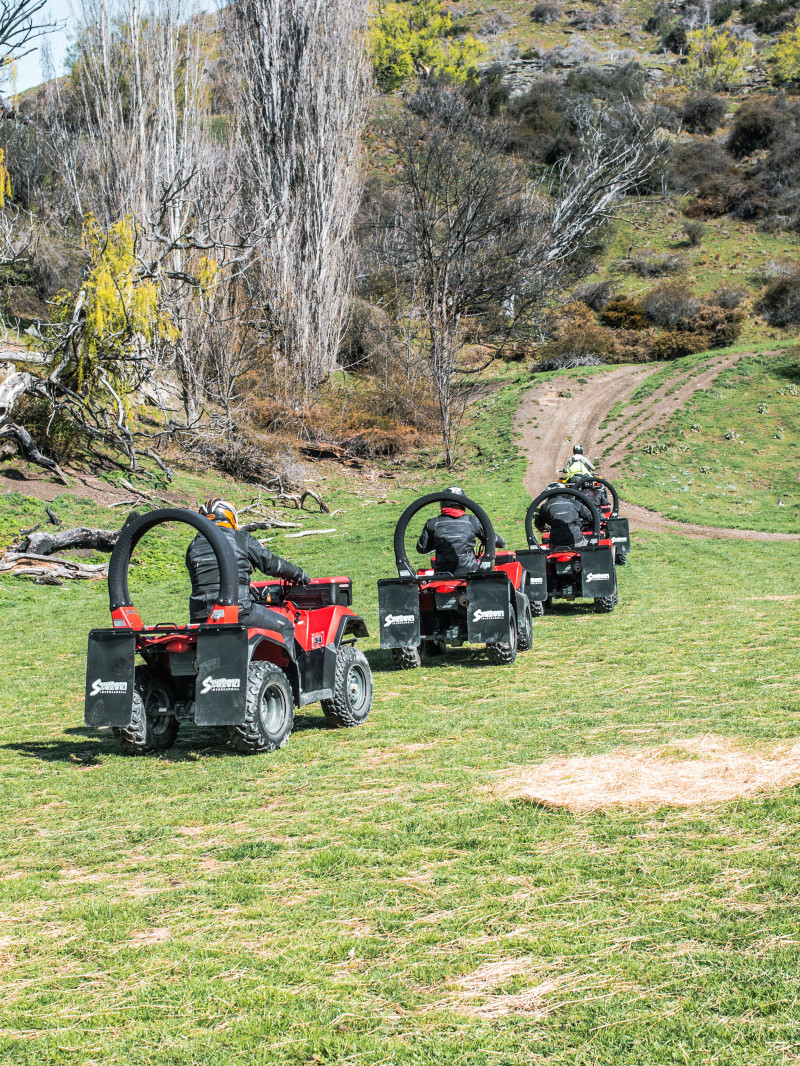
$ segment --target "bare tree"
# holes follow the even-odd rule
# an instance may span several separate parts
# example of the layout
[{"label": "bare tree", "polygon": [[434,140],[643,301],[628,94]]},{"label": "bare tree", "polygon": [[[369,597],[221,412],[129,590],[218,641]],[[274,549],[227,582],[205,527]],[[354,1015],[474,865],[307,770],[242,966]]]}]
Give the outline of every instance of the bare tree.
[{"label": "bare tree", "polygon": [[51,20],[46,16],[45,9],[49,0],[0,0],[0,64],[10,59],[18,59],[32,51],[31,44],[40,37],[58,28],[59,23]]},{"label": "bare tree", "polygon": [[373,239],[382,245],[377,258],[392,265],[404,289],[408,322],[421,324],[419,343],[427,361],[437,401],[446,465],[453,466],[460,424],[470,391],[458,388],[466,345],[494,358],[511,340],[530,335],[550,298],[564,286],[576,258],[614,214],[621,197],[641,187],[657,168],[663,152],[653,119],[626,104],[613,115],[585,123],[582,155],[567,161],[555,176],[557,192],[550,196],[553,181],[533,183],[523,163],[509,154],[503,124],[476,116],[458,89],[431,89],[413,98],[412,109],[388,121],[387,128],[399,168],[373,220]]},{"label": "bare tree", "polygon": [[288,399],[307,395],[334,370],[344,325],[352,275],[351,232],[361,193],[359,150],[372,83],[366,43],[367,4],[360,0],[243,0],[230,8],[240,77],[240,110],[247,139],[250,189],[264,235],[258,249],[263,286],[263,328],[274,345],[276,378],[284,380]]}]

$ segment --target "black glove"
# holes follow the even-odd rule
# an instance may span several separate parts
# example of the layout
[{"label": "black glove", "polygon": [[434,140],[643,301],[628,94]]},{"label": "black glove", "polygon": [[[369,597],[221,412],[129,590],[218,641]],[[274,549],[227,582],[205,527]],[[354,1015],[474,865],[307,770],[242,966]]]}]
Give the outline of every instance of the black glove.
[{"label": "black glove", "polygon": [[293,572],[288,575],[288,580],[293,583],[306,587],[310,584],[311,580],[310,576],[300,567],[295,567]]},{"label": "black glove", "polygon": [[496,547],[503,548],[507,547],[504,538],[496,536]]}]

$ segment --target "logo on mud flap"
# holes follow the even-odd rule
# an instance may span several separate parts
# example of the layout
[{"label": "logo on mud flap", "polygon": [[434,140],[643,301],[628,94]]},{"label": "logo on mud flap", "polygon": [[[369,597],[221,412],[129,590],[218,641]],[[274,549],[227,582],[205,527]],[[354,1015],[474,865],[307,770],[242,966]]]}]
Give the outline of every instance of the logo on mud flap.
[{"label": "logo on mud flap", "polygon": [[612,543],[622,543],[626,542],[628,538],[624,536],[620,536],[618,537],[611,537]]},{"label": "logo on mud flap", "polygon": [[396,615],[388,614],[384,621],[384,627],[399,624],[413,624],[416,620],[416,616],[412,614]]},{"label": "logo on mud flap", "polygon": [[126,693],[128,689],[128,682],[124,681],[104,681],[99,678],[93,681],[89,695],[92,697],[102,693],[112,693],[119,694]]},{"label": "logo on mud flap", "polygon": [[542,584],[545,580],[541,577],[536,577],[530,576],[530,584]]},{"label": "logo on mud flap", "polygon": [[586,582],[588,583],[594,581],[602,580],[606,580],[610,579],[611,574],[607,573],[596,573],[592,574],[586,574]]},{"label": "logo on mud flap", "polygon": [[505,618],[505,612],[501,610],[485,610],[477,609],[473,617],[473,621],[477,622],[483,620],[501,620]]},{"label": "logo on mud flap", "polygon": [[203,678],[200,694],[204,695],[210,692],[230,692],[239,691],[241,686],[241,678],[221,678],[215,679],[210,676]]}]

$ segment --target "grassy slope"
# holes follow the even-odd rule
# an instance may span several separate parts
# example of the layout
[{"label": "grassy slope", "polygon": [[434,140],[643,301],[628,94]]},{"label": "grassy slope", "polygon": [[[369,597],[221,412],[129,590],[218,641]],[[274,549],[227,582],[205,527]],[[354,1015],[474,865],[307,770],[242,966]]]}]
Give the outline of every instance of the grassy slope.
[{"label": "grassy slope", "polygon": [[[633,445],[626,466],[627,473],[618,486],[630,500],[664,513],[668,517],[723,526],[800,533],[800,486],[797,479],[800,456],[800,367],[796,350],[790,349],[777,356],[746,356],[717,378],[712,388],[699,392],[669,420],[662,433],[644,432]],[[638,392],[641,397],[672,377],[679,384],[685,368],[704,359],[697,356],[665,366],[649,378]],[[655,443],[667,447],[663,452],[648,455],[643,449]]]},{"label": "grassy slope", "polygon": [[[478,652],[450,652],[441,666],[395,673],[373,636],[366,644],[377,682],[374,713],[359,731],[327,731],[315,707],[302,716],[287,749],[271,757],[234,757],[211,732],[183,727],[177,746],[163,759],[126,760],[107,737],[81,729],[85,630],[107,619],[104,589],[95,583],[48,589],[0,580],[3,623],[0,887],[0,1061],[12,1063],[471,1063],[759,1063],[794,1062],[798,960],[796,932],[798,791],[701,811],[576,817],[494,802],[483,791],[497,770],[564,752],[598,753],[712,731],[757,742],[800,735],[798,636],[786,621],[800,577],[800,559],[793,544],[737,544],[735,567],[727,545],[643,535],[622,579],[622,604],[612,617],[564,607],[537,624],[535,648],[510,669],[490,668]],[[338,507],[336,538],[276,542],[315,573],[353,573],[358,603],[375,633],[377,577],[391,574],[390,535],[399,507],[431,483],[430,474],[410,465],[396,482],[349,477],[326,489]],[[491,466],[476,464],[461,483],[496,515],[499,531],[519,542],[525,502],[510,422],[520,385],[511,384],[483,405],[472,443],[495,446]],[[528,972],[500,980],[487,994],[520,992],[553,979],[540,1012],[488,1020],[462,1012],[458,983],[487,961],[528,959]],[[179,557],[184,538],[177,532],[147,547],[131,584],[150,584],[150,618],[174,616],[170,598],[186,588]],[[30,525],[21,501],[5,499],[5,513]]]}]

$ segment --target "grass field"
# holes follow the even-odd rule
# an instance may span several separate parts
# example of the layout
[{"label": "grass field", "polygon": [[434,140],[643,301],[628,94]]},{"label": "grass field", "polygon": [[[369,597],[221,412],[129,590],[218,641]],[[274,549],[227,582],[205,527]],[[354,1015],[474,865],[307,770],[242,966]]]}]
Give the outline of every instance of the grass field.
[{"label": "grass field", "polygon": [[[162,758],[125,759],[108,736],[81,727],[86,631],[108,620],[105,588],[97,582],[50,588],[0,580],[3,625],[0,865],[0,1061],[9,1063],[260,1064],[582,1064],[791,1063],[800,1060],[797,844],[800,797],[796,789],[710,808],[575,816],[493,799],[489,788],[497,772],[563,753],[598,754],[714,732],[757,748],[773,739],[800,737],[797,610],[800,558],[794,544],[726,544],[643,534],[621,576],[621,606],[609,617],[565,605],[535,624],[535,647],[509,668],[490,667],[479,651],[451,651],[441,665],[397,673],[373,637],[364,643],[375,673],[375,705],[367,725],[352,731],[328,730],[316,706],[299,716],[290,744],[276,756],[235,756],[213,731],[182,726],[177,745]],[[325,484],[331,504],[343,508],[331,537],[270,541],[315,574],[351,573],[359,606],[376,634],[376,578],[392,574],[391,533],[399,508],[432,483],[430,472],[400,467],[400,481],[357,474]],[[522,468],[512,444],[513,384],[485,403],[472,445],[495,441],[495,454],[458,478],[490,511],[510,543],[522,542]],[[187,537],[178,530],[146,543],[131,584],[150,621],[179,617],[187,586],[180,559]],[[4,528],[28,525],[42,505],[5,497]],[[62,499],[55,506],[65,517],[110,524],[111,512]]]},{"label": "grass field", "polygon": [[[630,500],[680,520],[767,531],[800,532],[800,366],[796,350],[789,349],[779,355],[743,357],[734,367],[720,374],[710,389],[700,391],[670,419],[663,431],[655,435],[649,430],[634,442],[626,466],[626,476],[617,484]],[[672,378],[678,388],[689,361],[681,360],[649,376],[632,399],[641,399]],[[644,449],[655,445],[665,450],[648,454]],[[691,366],[702,362],[702,357],[692,356]]]}]

